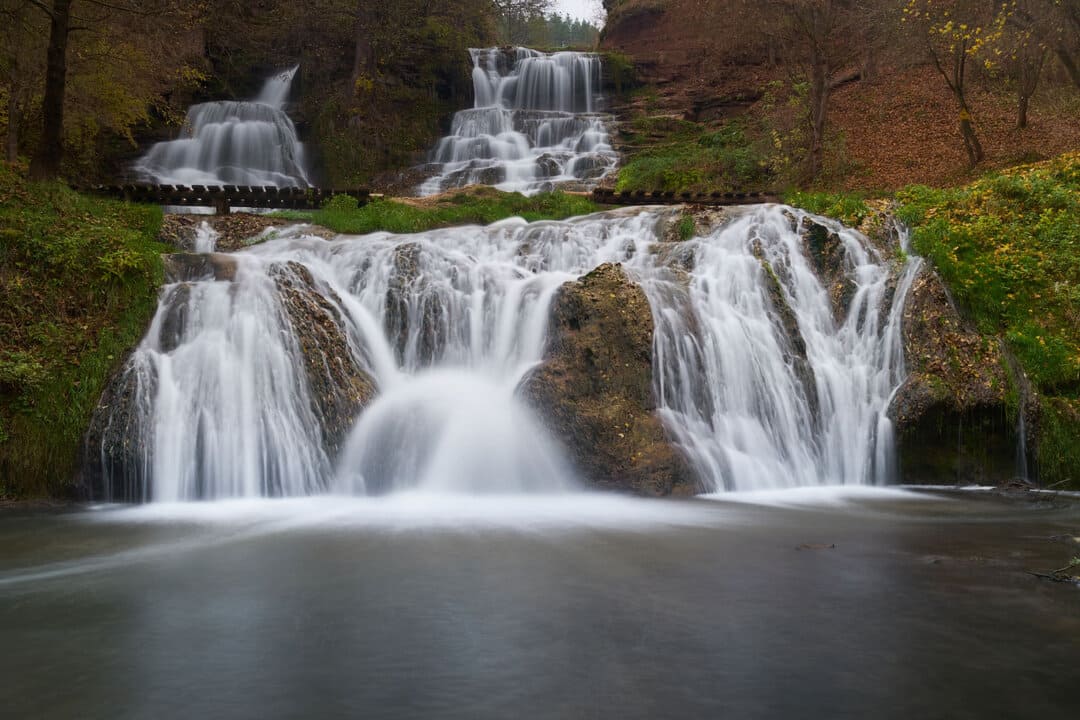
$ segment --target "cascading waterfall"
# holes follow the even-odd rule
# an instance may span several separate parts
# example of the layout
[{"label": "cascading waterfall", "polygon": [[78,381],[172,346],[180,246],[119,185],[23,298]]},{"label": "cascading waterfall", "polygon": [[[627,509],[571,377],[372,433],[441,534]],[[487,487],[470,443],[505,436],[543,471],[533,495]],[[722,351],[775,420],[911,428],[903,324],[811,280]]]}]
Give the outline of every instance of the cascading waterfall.
[{"label": "cascading waterfall", "polygon": [[303,147],[298,138],[295,126],[284,109],[298,66],[268,78],[259,95],[253,101],[220,101],[193,105],[188,111],[181,138],[155,144],[134,166],[134,170],[150,182],[177,185],[217,185],[301,187],[310,185],[304,169]]},{"label": "cascading waterfall", "polygon": [[[679,262],[691,265],[688,279],[667,273],[644,280],[654,312],[657,394],[665,424],[689,457],[700,478],[715,490],[742,490],[830,484],[884,483],[889,480],[894,466],[892,425],[885,414],[892,395],[904,378],[901,326],[902,303],[919,268],[919,259],[909,262],[899,280],[861,235],[828,221],[772,207],[749,211],[708,236],[683,243],[676,251]],[[842,267],[838,268],[850,296],[841,316],[808,255],[802,231],[807,222],[826,223],[834,241],[842,244]]]},{"label": "cascading waterfall", "polygon": [[599,113],[601,60],[596,54],[577,52],[543,53],[523,47],[510,51],[499,48],[469,50],[473,61],[474,107],[455,114],[450,135],[442,138],[430,156],[437,173],[417,189],[420,195],[432,195],[450,188],[474,184],[493,185],[503,190],[530,193],[552,189],[556,184],[574,182],[585,185],[595,183],[614,167],[618,156],[610,147],[606,125],[609,117]]},{"label": "cascading waterfall", "polygon": [[[551,305],[558,288],[605,262],[619,262],[645,288],[655,321],[654,372],[659,411],[674,441],[683,448],[706,487],[718,490],[887,481],[893,442],[885,408],[904,375],[900,331],[902,303],[920,263],[910,260],[899,275],[860,234],[778,205],[747,208],[712,232],[685,242],[664,242],[661,231],[678,217],[679,209],[628,209],[560,222],[504,221],[485,228],[452,228],[408,236],[384,234],[323,240],[297,228],[233,256],[203,255],[228,271],[212,270],[165,286],[153,325],[121,377],[124,401],[110,410],[102,444],[105,494],[115,499],[170,500],[325,493],[376,494],[407,489],[447,492],[559,491],[576,485],[559,446],[514,392],[524,377],[543,358]],[[311,346],[290,307],[300,291],[317,330],[343,336],[338,358],[316,354],[318,367],[340,361],[371,378],[378,391],[339,442],[331,442],[319,412],[320,397],[328,395],[304,370],[311,367]],[[843,309],[814,268],[803,238],[810,224],[829,233],[843,264],[834,270],[849,287]],[[135,448],[122,462],[105,457],[107,448]]]}]

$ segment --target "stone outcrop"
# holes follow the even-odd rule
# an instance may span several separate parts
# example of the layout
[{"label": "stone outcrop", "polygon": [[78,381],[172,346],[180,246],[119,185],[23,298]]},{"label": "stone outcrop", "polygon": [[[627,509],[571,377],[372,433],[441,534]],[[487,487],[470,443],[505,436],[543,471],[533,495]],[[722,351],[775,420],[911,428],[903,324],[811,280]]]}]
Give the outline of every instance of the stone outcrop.
[{"label": "stone outcrop", "polygon": [[688,494],[696,490],[687,462],[670,442],[654,409],[652,373],[652,342],[653,326],[649,304],[642,289],[627,279],[620,265],[604,264],[576,282],[567,283],[560,289],[553,305],[548,348],[544,362],[523,382],[520,392],[534,406],[554,435],[563,443],[582,476],[597,486],[649,495]]},{"label": "stone outcrop", "polygon": [[237,269],[236,259],[226,254],[220,253],[212,253],[200,254],[184,252],[162,255],[166,283],[200,282],[205,280],[228,281],[235,280]]},{"label": "stone outcrop", "polygon": [[802,238],[806,252],[816,275],[828,293],[835,320],[839,324],[845,320],[851,302],[857,290],[857,286],[847,260],[844,243],[836,232],[807,216],[796,229]]},{"label": "stone outcrop", "polygon": [[[198,228],[205,222],[219,234],[214,249],[219,252],[234,252],[274,237],[271,229],[288,227],[297,223],[273,216],[244,213],[232,213],[227,215],[207,215],[165,214],[158,236],[161,242],[183,251],[190,252],[195,251],[195,240]],[[318,228],[313,228],[313,232],[319,233]]]},{"label": "stone outcrop", "polygon": [[145,383],[151,386],[147,395],[152,395],[157,379],[151,367],[138,367],[125,362],[121,370],[111,378],[96,406],[83,442],[82,456],[77,481],[78,494],[82,500],[105,500],[121,502],[137,502],[147,500],[144,494],[148,470],[144,463],[144,455],[149,439],[144,437],[146,429],[138,407],[139,383]]},{"label": "stone outcrop", "polygon": [[924,270],[911,287],[904,312],[903,325],[904,352],[909,376],[896,393],[888,412],[896,427],[902,479],[908,483],[959,483],[1002,484],[1017,475],[1018,405],[1031,395],[1023,390],[1023,378],[1013,370],[998,339],[980,334],[966,323],[953,304],[940,277],[931,270]]},{"label": "stone outcrop", "polygon": [[316,289],[314,280],[307,268],[295,261],[272,265],[269,272],[280,292],[281,305],[297,337],[302,355],[304,371],[308,382],[313,411],[320,420],[327,452],[332,457],[336,455],[356,417],[376,394],[375,380],[354,363],[339,308]]},{"label": "stone outcrop", "polygon": [[387,337],[392,339],[398,363],[404,363],[407,354],[413,356],[420,365],[428,365],[441,356],[449,340],[444,299],[437,293],[425,290],[420,270],[420,258],[422,250],[418,243],[412,242],[400,245],[394,249],[392,269],[385,298],[385,311],[384,326]]},{"label": "stone outcrop", "polygon": [[756,241],[752,249],[764,272],[764,280],[776,327],[782,331],[782,341],[781,345],[785,361],[795,369],[796,375],[803,386],[804,394],[811,406],[811,417],[818,418],[817,384],[815,376],[807,354],[806,342],[799,326],[798,319],[785,294],[780,279],[771,263],[767,259]]}]

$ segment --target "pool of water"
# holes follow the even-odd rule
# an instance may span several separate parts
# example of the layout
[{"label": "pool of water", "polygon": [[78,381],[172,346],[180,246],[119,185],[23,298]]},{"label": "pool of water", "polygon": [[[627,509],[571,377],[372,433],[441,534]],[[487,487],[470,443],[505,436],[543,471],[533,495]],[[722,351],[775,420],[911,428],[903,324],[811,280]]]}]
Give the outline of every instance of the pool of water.
[{"label": "pool of water", "polygon": [[0,705],[10,718],[897,718],[1078,717],[1080,703],[1080,589],[1027,575],[1060,567],[1080,551],[1080,505],[1049,496],[1010,502],[986,493],[826,490],[661,501],[581,494],[513,498],[407,495],[368,500],[335,498],[0,512]]}]

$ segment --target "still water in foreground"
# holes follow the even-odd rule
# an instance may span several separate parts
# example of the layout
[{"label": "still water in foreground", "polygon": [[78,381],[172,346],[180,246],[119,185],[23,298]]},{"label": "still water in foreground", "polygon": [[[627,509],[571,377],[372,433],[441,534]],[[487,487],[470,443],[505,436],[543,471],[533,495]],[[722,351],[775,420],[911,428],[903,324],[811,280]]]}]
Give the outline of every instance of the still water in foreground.
[{"label": "still water in foreground", "polygon": [[1006,502],[984,493],[938,494],[866,489],[727,496],[720,500],[650,501],[581,494],[526,498],[396,496],[380,499],[228,502],[0,515],[0,704],[9,718],[412,718],[847,718],[1077,717],[1080,707],[1080,588],[1037,580],[1023,571],[1055,569],[1078,550],[1068,545],[1080,532],[1080,507],[1053,500]]}]

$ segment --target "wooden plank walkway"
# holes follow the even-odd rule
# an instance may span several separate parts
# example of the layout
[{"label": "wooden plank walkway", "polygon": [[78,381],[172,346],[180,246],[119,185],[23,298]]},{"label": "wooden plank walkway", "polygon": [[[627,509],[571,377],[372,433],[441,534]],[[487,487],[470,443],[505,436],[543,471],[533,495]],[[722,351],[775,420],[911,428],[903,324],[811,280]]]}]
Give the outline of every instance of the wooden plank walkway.
[{"label": "wooden plank walkway", "polygon": [[592,191],[591,198],[599,204],[618,205],[691,204],[724,206],[782,202],[779,193],[765,192],[745,192],[677,193],[670,191],[630,191],[618,192],[608,189],[597,189]]},{"label": "wooden plank walkway", "polygon": [[233,207],[315,210],[333,196],[344,194],[355,198],[362,205],[379,196],[365,189],[336,190],[338,189],[261,186],[188,186],[141,184],[106,186],[102,185],[78,189],[84,192],[133,202],[173,206],[214,208],[218,214],[228,214]]},{"label": "wooden plank walkway", "polygon": [[[339,189],[260,186],[189,186],[142,184],[129,184],[75,188],[83,192],[134,202],[172,206],[213,208],[218,214],[227,214],[235,207],[313,210],[319,208],[333,196],[343,194],[353,197],[362,205],[384,196],[365,189]],[[721,206],[781,202],[779,194],[766,192],[744,192],[678,193],[667,191],[636,191],[618,192],[608,189],[597,189],[590,192],[574,193],[589,197],[597,203],[607,205],[649,205],[692,204]]]}]

